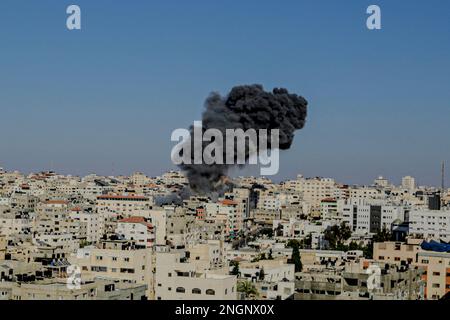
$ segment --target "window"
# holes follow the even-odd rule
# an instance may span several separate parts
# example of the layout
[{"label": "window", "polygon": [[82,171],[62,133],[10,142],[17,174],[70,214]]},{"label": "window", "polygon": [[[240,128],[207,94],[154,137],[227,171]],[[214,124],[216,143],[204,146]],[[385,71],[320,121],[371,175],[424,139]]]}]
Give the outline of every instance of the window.
[{"label": "window", "polygon": [[194,288],[193,290],[192,288],[192,293],[195,294],[201,294],[201,290],[198,288]]},{"label": "window", "polygon": [[215,291],[212,289],[207,289],[206,291],[206,295],[215,295]]},{"label": "window", "polygon": [[440,288],[440,284],[436,283],[435,283],[431,285],[433,286],[431,287],[436,288]]},{"label": "window", "polygon": [[440,272],[433,272],[433,276],[440,276]]},{"label": "window", "polygon": [[181,287],[177,287],[176,290],[176,292],[181,293],[185,293],[185,288]]},{"label": "window", "polygon": [[107,272],[107,267],[99,266],[92,266],[91,269],[91,271],[96,272]]}]

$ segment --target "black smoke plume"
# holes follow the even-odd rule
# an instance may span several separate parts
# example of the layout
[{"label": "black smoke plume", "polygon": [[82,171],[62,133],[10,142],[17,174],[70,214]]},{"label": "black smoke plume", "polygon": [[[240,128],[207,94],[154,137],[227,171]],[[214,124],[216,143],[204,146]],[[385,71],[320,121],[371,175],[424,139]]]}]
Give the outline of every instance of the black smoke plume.
[{"label": "black smoke plume", "polygon": [[[202,117],[203,131],[210,129],[218,129],[225,135],[225,129],[241,129],[245,131],[249,129],[267,129],[270,137],[270,130],[279,128],[279,150],[289,149],[293,141],[295,131],[304,127],[307,114],[307,101],[299,95],[291,94],[285,88],[276,88],[271,92],[265,92],[262,85],[235,86],[227,96],[223,97],[217,93],[211,93],[205,103],[205,110]],[[224,187],[228,170],[235,165],[223,164],[183,164],[179,167],[184,171],[188,178],[190,187],[194,192],[202,194],[221,191]],[[253,155],[245,153],[246,160]],[[191,127],[191,137],[193,137],[193,127]],[[267,147],[270,149],[270,140]],[[258,152],[263,151],[258,148]]]}]

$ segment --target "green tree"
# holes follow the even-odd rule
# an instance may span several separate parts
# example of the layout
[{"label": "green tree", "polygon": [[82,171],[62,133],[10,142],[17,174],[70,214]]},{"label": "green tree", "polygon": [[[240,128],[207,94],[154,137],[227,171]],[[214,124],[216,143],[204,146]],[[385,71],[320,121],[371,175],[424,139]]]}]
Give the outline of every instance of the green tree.
[{"label": "green tree", "polygon": [[360,248],[360,247],[355,241],[351,241],[348,247],[348,250],[359,250]]},{"label": "green tree", "polygon": [[382,242],[389,241],[393,240],[393,236],[391,232],[385,227],[384,227],[378,231],[373,237],[373,242]]},{"label": "green tree", "polygon": [[286,243],[286,247],[289,247],[293,248],[295,246],[301,247],[301,243],[297,240],[295,239],[291,239]]},{"label": "green tree", "polygon": [[295,272],[301,272],[302,268],[302,264],[300,254],[299,252],[300,244],[297,240],[290,240],[287,245],[287,246],[292,248],[292,256],[291,261],[295,266]]},{"label": "green tree", "polygon": [[371,241],[367,244],[369,245],[364,246],[362,250],[363,250],[363,256],[367,259],[372,259],[373,257],[373,242]]},{"label": "green tree", "polygon": [[231,272],[231,275],[234,275],[239,276],[240,272],[239,267],[239,262],[235,261],[233,261],[230,263],[233,267],[233,268]]},{"label": "green tree", "polygon": [[372,241],[369,242],[366,246],[362,248],[364,257],[368,259],[372,259],[373,257],[373,244],[379,242],[393,241],[393,234],[385,227],[384,227],[381,229],[373,236]]},{"label": "green tree", "polygon": [[245,294],[246,297],[250,297],[252,295],[258,295],[258,292],[255,286],[249,281],[239,281],[237,285],[237,291]]},{"label": "green tree", "polygon": [[309,248],[311,247],[312,243],[312,234],[310,233],[305,237],[304,244],[305,245]]},{"label": "green tree", "polygon": [[344,248],[342,243],[350,238],[352,233],[350,228],[347,224],[343,222],[341,225],[334,225],[326,230],[324,234],[324,238],[329,242],[330,248],[334,249],[339,248]]}]

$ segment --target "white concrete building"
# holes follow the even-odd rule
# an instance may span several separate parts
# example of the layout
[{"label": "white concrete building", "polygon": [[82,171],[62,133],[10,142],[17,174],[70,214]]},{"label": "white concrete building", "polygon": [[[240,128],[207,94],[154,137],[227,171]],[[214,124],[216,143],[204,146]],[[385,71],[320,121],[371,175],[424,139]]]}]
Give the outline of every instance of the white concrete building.
[{"label": "white concrete building", "polygon": [[133,242],[113,240],[114,241],[102,241],[99,248],[91,246],[79,249],[76,254],[69,258],[70,263],[81,267],[82,277],[87,279],[97,277],[126,281],[137,284],[144,284],[148,287],[146,294],[149,299],[153,299],[153,254],[151,249],[142,247],[138,248],[134,247]]},{"label": "white concrete building", "polygon": [[221,273],[215,273],[211,271],[199,272],[195,262],[187,260],[183,251],[176,251],[172,252],[156,252],[155,295],[156,300],[234,300],[237,298],[236,281],[236,277],[234,276]]},{"label": "white concrete building", "polygon": [[147,247],[152,247],[155,241],[155,237],[154,230],[152,224],[146,221],[144,217],[130,217],[118,221],[117,226],[116,233],[122,236],[128,240],[134,240],[138,246],[139,245]]},{"label": "white concrete building", "polygon": [[115,217],[119,216],[126,217],[138,215],[138,211],[148,210],[153,204],[153,200],[149,197],[130,195],[103,195],[97,197],[97,201],[96,206],[98,213],[103,215],[105,218],[110,217]]},{"label": "white concrete building", "polygon": [[383,229],[391,230],[393,222],[405,221],[405,209],[403,206],[391,204],[385,201],[369,200],[350,199],[348,200],[340,200],[338,203],[339,210],[342,210],[343,221],[357,234],[362,234],[376,233]]},{"label": "white concrete building", "polygon": [[417,209],[411,211],[409,215],[410,225],[410,234],[420,236],[426,239],[431,238],[429,239],[441,240],[441,239],[447,242],[450,241],[450,210],[435,210]]}]

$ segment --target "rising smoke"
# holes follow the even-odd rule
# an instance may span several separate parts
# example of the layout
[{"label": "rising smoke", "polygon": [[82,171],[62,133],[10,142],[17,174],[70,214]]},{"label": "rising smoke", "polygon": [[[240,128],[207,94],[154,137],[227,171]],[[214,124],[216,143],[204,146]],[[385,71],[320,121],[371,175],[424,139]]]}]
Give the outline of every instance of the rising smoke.
[{"label": "rising smoke", "polygon": [[[217,93],[210,94],[205,103],[205,110],[202,117],[203,131],[210,129],[217,129],[224,133],[226,129],[253,129],[257,130],[264,129],[270,130],[279,128],[279,150],[289,149],[293,141],[295,131],[304,127],[307,111],[307,101],[302,97],[295,94],[290,94],[286,89],[276,88],[271,92],[265,92],[262,85],[235,86],[228,95],[223,97]],[[190,187],[196,193],[205,194],[222,191],[224,185],[223,180],[229,169],[236,165],[224,164],[181,164],[180,168],[186,173]],[[245,153],[246,161],[253,154]],[[193,130],[191,126],[191,136],[193,136]],[[270,149],[270,140],[267,147]],[[262,151],[258,146],[258,152]]]}]

